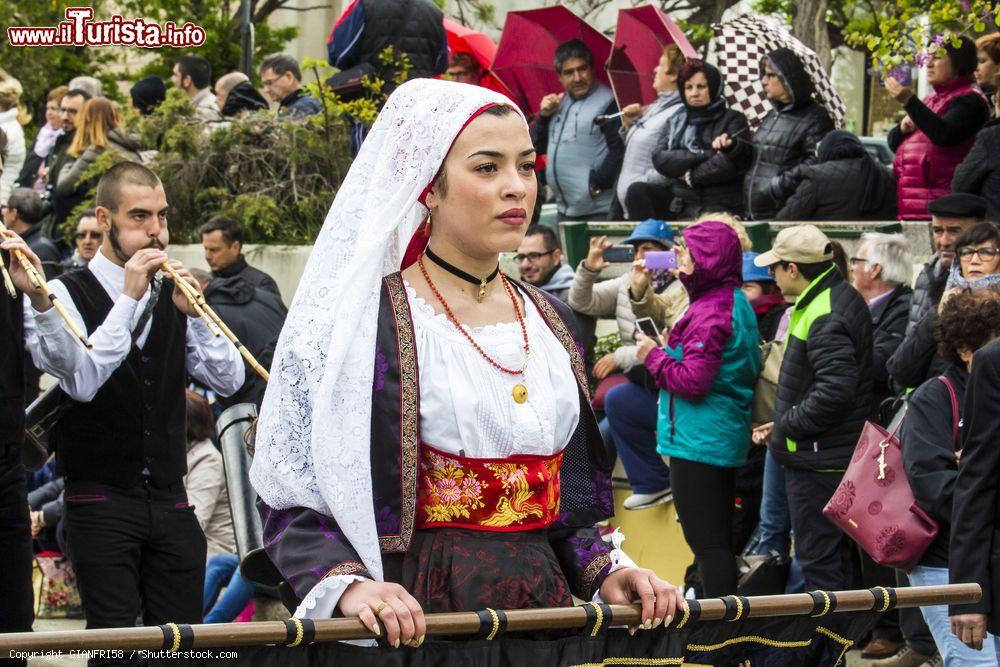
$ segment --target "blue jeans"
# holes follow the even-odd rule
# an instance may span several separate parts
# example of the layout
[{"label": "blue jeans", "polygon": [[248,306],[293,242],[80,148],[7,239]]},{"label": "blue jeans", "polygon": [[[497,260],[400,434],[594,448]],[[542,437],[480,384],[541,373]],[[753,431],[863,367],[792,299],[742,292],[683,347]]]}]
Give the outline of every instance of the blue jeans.
[{"label": "blue jeans", "polygon": [[[759,526],[760,537],[755,554],[775,554],[788,556],[791,550],[791,522],[785,485],[785,474],[783,469],[774,459],[772,453],[768,449],[765,459]],[[785,593],[801,592],[805,590],[804,574],[797,560],[793,556]]]},{"label": "blue jeans", "polygon": [[[984,640],[982,652],[965,646],[952,632],[947,604],[919,607],[929,628],[946,667],[990,666],[996,667],[1000,653],[1000,638],[989,633]],[[945,585],[949,583],[949,572],[947,568],[918,566],[908,575],[911,586],[928,586]]]},{"label": "blue jeans", "polygon": [[762,499],[760,509],[760,540],[757,552],[764,555],[774,552],[780,555],[789,555],[791,543],[790,533],[791,525],[786,491],[784,470],[775,460],[769,449],[766,454],[763,480]]},{"label": "blue jeans", "polygon": [[[232,622],[249,603],[253,594],[253,586],[242,578],[239,569],[239,562],[236,554],[217,555],[209,559],[206,569],[204,595],[204,623],[223,623]],[[219,594],[224,586],[225,590],[220,599]]]},{"label": "blue jeans", "polygon": [[656,450],[656,432],[658,415],[657,397],[639,385],[629,382],[612,388],[607,394],[605,400],[605,411],[612,437],[634,493],[641,494],[655,493],[670,488],[669,470]]}]

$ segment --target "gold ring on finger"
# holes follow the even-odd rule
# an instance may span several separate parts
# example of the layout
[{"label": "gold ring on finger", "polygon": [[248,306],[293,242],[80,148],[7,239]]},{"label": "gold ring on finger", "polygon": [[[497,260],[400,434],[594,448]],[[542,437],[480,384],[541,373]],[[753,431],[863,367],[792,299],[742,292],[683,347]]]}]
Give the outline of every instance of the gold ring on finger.
[{"label": "gold ring on finger", "polygon": [[377,618],[382,611],[389,606],[387,602],[382,601],[374,608],[373,613]]}]

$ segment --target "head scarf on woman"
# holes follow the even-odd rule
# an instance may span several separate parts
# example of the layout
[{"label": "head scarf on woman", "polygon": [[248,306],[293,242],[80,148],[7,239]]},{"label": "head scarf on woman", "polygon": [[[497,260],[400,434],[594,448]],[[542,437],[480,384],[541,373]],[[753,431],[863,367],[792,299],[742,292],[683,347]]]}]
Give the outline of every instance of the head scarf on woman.
[{"label": "head scarf on woman", "polygon": [[483,109],[500,104],[517,108],[507,97],[480,87],[432,79],[414,79],[400,86],[388,99],[340,187],[308,261],[276,348],[257,430],[255,456],[249,477],[264,502],[274,508],[306,507],[334,518],[374,579],[382,580],[382,562],[372,502],[370,450],[371,402],[377,320],[383,276],[399,271],[405,248],[428,212],[421,200],[459,134]]},{"label": "head scarf on woman", "polygon": [[[720,72],[715,66],[696,59],[688,59],[678,72],[678,87],[686,110],[686,114],[677,114],[671,118],[664,130],[670,135],[670,148],[682,148],[693,153],[705,152],[698,140],[701,126],[717,120],[726,110],[726,103],[722,95],[722,77]],[[703,107],[694,107],[689,104],[684,94],[685,83],[699,73],[704,74],[708,83],[709,103]]]}]

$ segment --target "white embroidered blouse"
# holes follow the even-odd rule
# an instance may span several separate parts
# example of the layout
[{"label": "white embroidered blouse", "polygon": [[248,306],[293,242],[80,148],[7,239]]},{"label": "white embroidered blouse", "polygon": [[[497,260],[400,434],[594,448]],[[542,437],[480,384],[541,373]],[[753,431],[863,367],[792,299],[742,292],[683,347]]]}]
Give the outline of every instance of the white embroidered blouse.
[{"label": "white embroidered blouse", "polygon": [[[421,440],[443,451],[475,458],[504,458],[516,454],[550,455],[563,450],[576,428],[580,417],[579,389],[568,354],[528,296],[522,294],[531,354],[523,377],[504,373],[491,366],[455,327],[445,314],[440,314],[406,285],[412,317],[419,370]],[[515,321],[467,330],[484,351],[499,364],[508,368],[520,368],[524,361],[523,339],[520,325]],[[309,618],[330,618],[346,586],[364,577],[354,575],[339,575],[324,578],[309,593],[294,615]],[[512,390],[519,382],[528,388],[528,398],[522,405],[513,401]],[[634,565],[620,550],[613,569]]]}]

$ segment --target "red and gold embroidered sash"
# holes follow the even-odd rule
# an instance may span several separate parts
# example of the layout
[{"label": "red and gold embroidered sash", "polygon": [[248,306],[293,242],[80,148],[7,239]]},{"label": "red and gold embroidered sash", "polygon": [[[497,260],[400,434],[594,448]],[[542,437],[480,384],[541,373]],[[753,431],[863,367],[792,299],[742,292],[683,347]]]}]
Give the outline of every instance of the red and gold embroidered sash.
[{"label": "red and gold embroidered sash", "polygon": [[421,442],[420,475],[417,502],[417,529],[453,527],[489,531],[510,532],[546,528],[554,522],[559,512],[560,467],[562,452],[550,456],[530,455],[517,455],[502,459],[477,459],[446,453]]}]

